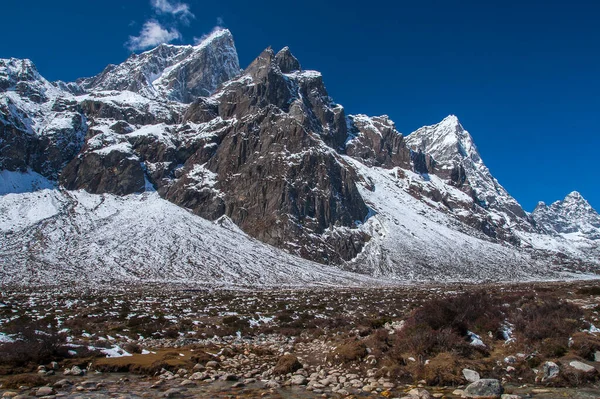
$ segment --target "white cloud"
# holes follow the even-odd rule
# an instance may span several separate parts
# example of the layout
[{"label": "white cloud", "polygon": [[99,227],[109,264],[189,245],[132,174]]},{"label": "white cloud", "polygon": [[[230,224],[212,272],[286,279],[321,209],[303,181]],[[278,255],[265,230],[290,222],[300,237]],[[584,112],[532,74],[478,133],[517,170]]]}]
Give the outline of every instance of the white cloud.
[{"label": "white cloud", "polygon": [[189,20],[195,18],[195,15],[191,12],[188,4],[175,1],[167,0],[151,0],[151,5],[157,14],[170,14],[174,16],[179,18],[183,22],[188,24]]},{"label": "white cloud", "polygon": [[216,32],[225,29],[224,26],[224,22],[223,18],[219,17],[218,16],[216,26],[214,26],[210,32],[206,34],[204,34],[200,37],[195,37],[193,38],[195,45],[197,45],[201,43],[211,35]]},{"label": "white cloud", "polygon": [[153,47],[163,43],[168,43],[177,39],[181,39],[181,34],[177,29],[173,28],[169,30],[165,28],[156,20],[148,20],[143,26],[140,32],[139,36],[130,36],[128,41],[126,44],[127,48],[132,51],[141,50],[151,47]]}]

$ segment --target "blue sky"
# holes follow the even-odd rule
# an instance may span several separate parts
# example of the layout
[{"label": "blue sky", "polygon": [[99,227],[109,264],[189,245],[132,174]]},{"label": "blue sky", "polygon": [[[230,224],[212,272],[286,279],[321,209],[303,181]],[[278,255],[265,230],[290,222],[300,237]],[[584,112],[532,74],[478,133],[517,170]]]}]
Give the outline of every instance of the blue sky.
[{"label": "blue sky", "polygon": [[331,96],[351,113],[389,114],[401,132],[407,134],[423,125],[436,123],[449,114],[456,114],[473,137],[490,171],[528,211],[539,201],[552,202],[577,189],[596,209],[600,209],[600,187],[596,162],[600,145],[600,31],[598,27],[599,3],[590,0],[556,1],[470,1],[430,0],[369,2],[308,0],[295,2],[267,1],[124,0],[82,1],[2,0],[0,57],[31,58],[47,79],[71,80],[97,74],[108,64],[122,62],[132,51],[161,40],[189,44],[219,24],[230,29],[234,35],[242,66],[247,66],[267,45],[278,49],[288,44],[306,69],[321,70]]}]

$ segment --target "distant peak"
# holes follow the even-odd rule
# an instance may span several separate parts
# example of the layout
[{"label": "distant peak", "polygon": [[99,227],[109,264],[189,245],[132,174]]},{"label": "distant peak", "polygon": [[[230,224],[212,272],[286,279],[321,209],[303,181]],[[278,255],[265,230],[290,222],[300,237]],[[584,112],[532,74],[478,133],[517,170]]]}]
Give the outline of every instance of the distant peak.
[{"label": "distant peak", "polygon": [[12,58],[8,59],[0,59],[0,71],[3,70],[5,74],[9,76],[13,76],[19,80],[33,80],[40,79],[41,77],[34,63],[29,59],[25,59]]},{"label": "distant peak", "polygon": [[290,49],[286,46],[278,52],[275,56],[275,61],[279,67],[282,73],[290,73],[296,71],[301,70],[300,64],[297,58],[291,53]]},{"label": "distant peak", "polygon": [[572,203],[578,204],[582,204],[587,206],[590,204],[585,199],[579,192],[575,191],[573,191],[567,195],[563,201],[563,203],[569,203],[574,204]]},{"label": "distant peak", "polygon": [[455,127],[463,129],[462,128],[462,126],[457,116],[452,114],[443,119],[438,125],[441,126]]},{"label": "distant peak", "polygon": [[207,35],[202,37],[197,43],[194,47],[198,48],[199,47],[203,47],[218,39],[223,38],[233,39],[233,36],[229,30],[225,28],[218,28],[214,30],[214,31]]}]

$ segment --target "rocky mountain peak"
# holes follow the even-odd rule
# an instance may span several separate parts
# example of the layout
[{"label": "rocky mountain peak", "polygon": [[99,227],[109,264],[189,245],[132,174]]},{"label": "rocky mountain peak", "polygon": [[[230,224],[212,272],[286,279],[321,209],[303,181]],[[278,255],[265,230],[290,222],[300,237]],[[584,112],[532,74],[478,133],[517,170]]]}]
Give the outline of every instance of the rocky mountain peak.
[{"label": "rocky mountain peak", "polygon": [[482,160],[472,137],[455,115],[450,115],[437,124],[420,128],[406,137],[407,145],[414,151],[420,151],[433,157],[435,166],[435,173],[453,185],[459,187],[473,198],[474,204],[488,210],[493,209],[500,212],[497,218],[507,225],[516,223],[524,225],[528,225],[526,213],[514,198],[498,183]]},{"label": "rocky mountain peak", "polygon": [[419,129],[407,137],[407,140],[412,149],[416,151],[420,150],[429,154],[439,163],[461,162],[463,159],[468,158],[477,163],[481,163],[481,158],[472,138],[468,131],[465,130],[459,120],[455,115],[450,115],[437,124]]},{"label": "rocky mountain peak", "polygon": [[564,200],[555,202],[548,206],[541,201],[532,214],[532,216],[538,226],[546,232],[554,234],[562,234],[579,233],[592,239],[600,239],[600,216],[598,213],[579,192],[574,191],[567,195]]},{"label": "rocky mountain peak", "polygon": [[301,66],[297,58],[291,53],[290,49],[286,46],[278,52],[275,56],[275,60],[280,69],[284,73],[289,73],[301,70]]},{"label": "rocky mountain peak", "polygon": [[563,202],[568,203],[582,203],[588,205],[590,205],[588,203],[580,193],[576,191],[573,191],[566,196]]},{"label": "rocky mountain peak", "polygon": [[21,59],[12,58],[8,59],[0,59],[0,87],[4,89],[9,87],[4,87],[6,82],[31,81],[40,79],[40,76],[34,63],[28,59]]},{"label": "rocky mountain peak", "polygon": [[220,84],[238,75],[240,71],[239,61],[233,38],[230,31],[226,29],[220,29],[210,34],[195,46],[188,45],[182,46],[162,44],[153,49],[140,54],[132,54],[123,64],[107,66],[102,73],[94,77],[81,80],[77,82],[82,89],[89,91],[116,90],[121,91],[125,90],[134,92],[152,99],[165,99],[187,103],[193,102],[197,97],[210,95],[218,88]]},{"label": "rocky mountain peak", "polygon": [[0,59],[0,92],[13,91],[20,96],[34,103],[41,103],[46,102],[50,97],[54,97],[59,93],[53,85],[40,75],[34,63],[28,59],[21,59],[11,58],[9,59]]}]

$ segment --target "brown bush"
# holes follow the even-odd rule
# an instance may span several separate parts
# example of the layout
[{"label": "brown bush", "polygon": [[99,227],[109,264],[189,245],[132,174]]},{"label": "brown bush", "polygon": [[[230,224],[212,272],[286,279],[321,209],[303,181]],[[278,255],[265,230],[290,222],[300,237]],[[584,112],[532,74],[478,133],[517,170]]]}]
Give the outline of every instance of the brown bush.
[{"label": "brown bush", "polygon": [[240,329],[241,330],[249,327],[249,323],[248,320],[245,320],[238,317],[238,316],[233,315],[231,316],[225,316],[222,320],[223,325],[231,327]]},{"label": "brown bush", "polygon": [[583,287],[576,292],[581,295],[597,296],[600,295],[600,286],[591,286],[587,287]]},{"label": "brown bush", "polygon": [[331,359],[345,363],[351,362],[359,360],[364,357],[368,354],[366,346],[362,341],[351,340],[344,343],[338,346],[330,355]]},{"label": "brown bush", "polygon": [[559,358],[565,355],[568,351],[568,338],[546,338],[541,342],[540,347],[540,353],[546,358]]},{"label": "brown bush", "polygon": [[16,341],[4,343],[0,345],[0,364],[15,366],[19,367],[31,365],[45,364],[68,356],[68,349],[64,345],[64,338],[57,333],[55,329],[50,328],[46,325],[42,325],[39,321],[34,321],[21,317],[6,326],[6,331],[14,336]]},{"label": "brown bush", "polygon": [[458,385],[464,382],[464,379],[461,373],[463,368],[459,360],[456,356],[449,353],[440,353],[429,361],[428,365],[421,366],[417,365],[419,368],[414,375],[416,381],[421,380],[425,380],[429,386],[440,385]]},{"label": "brown bush", "polygon": [[278,375],[283,375],[287,374],[292,373],[304,367],[303,366],[295,355],[289,354],[281,357],[278,361],[273,371],[273,374]]},{"label": "brown bush", "polygon": [[123,350],[124,350],[129,353],[136,354],[141,354],[142,352],[142,347],[138,344],[134,342],[130,342],[123,345]]},{"label": "brown bush", "polygon": [[577,306],[555,298],[547,297],[538,300],[525,303],[521,308],[514,311],[511,319],[515,326],[515,330],[531,343],[535,345],[549,338],[553,338],[561,340],[568,339],[574,333],[583,327],[583,311]]},{"label": "brown bush", "polygon": [[200,350],[195,350],[193,355],[191,357],[192,362],[196,363],[205,364],[210,361],[212,361],[216,360],[215,356],[209,354],[204,351]]},{"label": "brown bush", "polygon": [[458,354],[464,357],[471,357],[478,349],[471,345],[457,332],[450,328],[446,328],[439,330],[435,330],[428,326],[423,324],[406,326],[395,335],[395,339],[393,347],[397,357],[407,354],[418,357],[423,359],[440,353],[451,352]]},{"label": "brown bush", "polygon": [[490,331],[496,333],[504,320],[504,315],[501,308],[498,304],[498,300],[483,292],[479,291],[474,293],[465,293],[457,296],[431,300],[425,303],[414,311],[409,318],[415,325],[423,324],[428,326],[434,330],[441,330],[449,328],[455,331],[462,336],[466,336],[468,330],[484,334]]},{"label": "brown bush", "polygon": [[584,359],[592,361],[595,360],[594,357],[596,351],[600,351],[600,338],[594,335],[587,333],[583,332],[579,332],[572,335],[572,340],[571,349],[580,357]]}]

